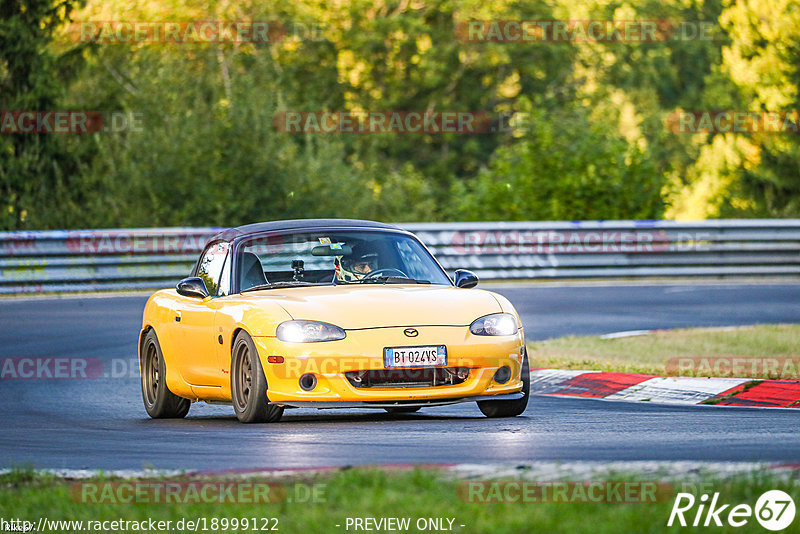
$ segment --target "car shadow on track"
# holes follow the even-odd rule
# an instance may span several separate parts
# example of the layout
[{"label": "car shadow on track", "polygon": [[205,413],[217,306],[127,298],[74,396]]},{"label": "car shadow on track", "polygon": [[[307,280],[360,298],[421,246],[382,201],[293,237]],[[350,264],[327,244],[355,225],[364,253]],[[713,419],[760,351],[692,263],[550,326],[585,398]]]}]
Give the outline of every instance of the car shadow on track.
[{"label": "car shadow on track", "polygon": [[[401,414],[354,412],[335,414],[306,412],[308,413],[285,414],[279,422],[267,424],[271,426],[284,426],[292,424],[303,424],[312,423],[321,424],[362,423],[413,422],[460,421],[492,421],[482,415],[462,414],[447,414],[421,413]],[[234,414],[228,416],[220,414],[210,415],[200,415],[192,416],[191,411],[186,418],[181,420],[169,420],[172,425],[176,423],[183,427],[193,424],[212,425],[214,426],[240,424]],[[142,422],[158,423],[159,422],[148,419],[142,419]],[[247,427],[265,425],[242,425]]]},{"label": "car shadow on track", "polygon": [[382,413],[361,413],[339,414],[317,414],[310,413],[306,414],[292,414],[286,415],[281,419],[281,423],[298,422],[376,422],[399,421],[429,421],[476,420],[487,419],[479,415],[464,415],[421,413],[396,414]]}]

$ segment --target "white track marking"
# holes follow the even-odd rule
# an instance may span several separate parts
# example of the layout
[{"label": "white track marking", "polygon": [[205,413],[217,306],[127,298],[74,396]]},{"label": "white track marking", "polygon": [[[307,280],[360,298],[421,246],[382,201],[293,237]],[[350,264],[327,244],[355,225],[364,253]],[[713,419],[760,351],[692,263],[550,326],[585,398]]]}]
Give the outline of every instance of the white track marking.
[{"label": "white track marking", "polygon": [[686,377],[653,378],[608,396],[604,399],[613,400],[641,401],[646,400],[657,403],[670,404],[696,404],[746,382],[751,380],[744,378],[708,378]]},{"label": "white track marking", "polygon": [[553,393],[563,388],[563,383],[576,376],[589,373],[594,373],[599,371],[572,370],[544,369],[542,370],[535,370],[531,372],[531,392],[536,394]]}]

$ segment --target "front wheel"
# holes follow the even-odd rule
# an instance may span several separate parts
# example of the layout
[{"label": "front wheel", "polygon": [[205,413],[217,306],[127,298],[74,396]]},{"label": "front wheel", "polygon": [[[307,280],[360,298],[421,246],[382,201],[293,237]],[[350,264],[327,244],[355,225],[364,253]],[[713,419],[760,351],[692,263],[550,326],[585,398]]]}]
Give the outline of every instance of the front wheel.
[{"label": "front wheel", "polygon": [[491,400],[481,401],[477,402],[479,408],[484,415],[490,418],[511,417],[517,416],[523,413],[527,406],[530,390],[530,376],[528,359],[526,349],[523,348],[523,361],[521,369],[521,379],[523,383],[523,387],[521,391],[523,395],[521,399],[499,401]]},{"label": "front wheel", "polygon": [[174,395],[168,388],[166,382],[166,370],[163,355],[155,332],[151,329],[145,337],[142,347],[141,356],[141,365],[140,369],[143,401],[146,411],[151,418],[184,418],[189,410],[191,402],[187,399]]},{"label": "front wheel", "polygon": [[237,337],[233,344],[231,373],[231,383],[232,403],[237,417],[241,423],[259,423],[276,422],[282,417],[284,407],[270,404],[267,395],[267,383],[257,350],[250,336],[243,331]]}]

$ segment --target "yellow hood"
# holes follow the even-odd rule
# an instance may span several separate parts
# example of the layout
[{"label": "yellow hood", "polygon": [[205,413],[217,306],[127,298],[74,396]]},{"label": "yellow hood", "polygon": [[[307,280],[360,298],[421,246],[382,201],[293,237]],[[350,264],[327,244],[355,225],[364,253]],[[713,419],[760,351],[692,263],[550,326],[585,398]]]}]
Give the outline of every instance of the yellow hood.
[{"label": "yellow hood", "polygon": [[343,286],[339,285],[265,290],[245,294],[252,303],[258,305],[261,300],[282,306],[295,319],[324,321],[348,329],[401,326],[465,326],[481,316],[502,311],[501,306],[490,292],[474,289],[461,289],[449,286],[423,285],[371,285]]}]

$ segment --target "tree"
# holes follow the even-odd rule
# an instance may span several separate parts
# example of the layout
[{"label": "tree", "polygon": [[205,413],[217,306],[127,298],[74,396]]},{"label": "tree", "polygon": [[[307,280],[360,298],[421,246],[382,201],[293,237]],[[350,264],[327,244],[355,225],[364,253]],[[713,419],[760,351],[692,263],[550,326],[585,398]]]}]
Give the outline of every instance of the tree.
[{"label": "tree", "polygon": [[[79,0],[4,0],[0,5],[0,111],[51,111],[57,108],[66,80],[77,72],[80,61],[80,50],[73,49],[56,56],[50,47],[55,30],[70,17],[71,12],[83,2]],[[68,226],[72,221],[59,215],[65,212],[58,205],[72,202],[82,194],[80,185],[76,184],[78,161],[63,136],[19,133],[0,136],[0,187],[4,204],[0,221],[3,228],[12,229],[57,225]]]},{"label": "tree", "polygon": [[581,108],[545,113],[524,102],[517,142],[499,149],[488,168],[481,173],[472,191],[456,191],[456,196],[465,196],[467,200],[459,214],[461,218],[472,220],[587,220],[635,218],[651,219],[660,217],[663,211],[660,189],[663,182],[646,154],[619,135],[601,125],[592,123]]},{"label": "tree", "polygon": [[[688,136],[699,149],[686,171],[685,187],[674,196],[671,214],[685,218],[730,217],[796,217],[800,212],[800,144],[796,133],[759,130],[760,120],[755,120],[756,131],[716,132]],[[731,4],[719,15],[720,24],[727,36],[720,60],[709,75],[702,96],[703,108],[710,110],[723,109],[752,112],[757,115],[768,113],[785,113],[798,124],[800,69],[800,3],[796,0],[748,0]]]},{"label": "tree", "polygon": [[722,14],[721,19],[729,30],[732,41],[729,47],[725,49],[722,68],[741,91],[743,105],[747,111],[785,113],[794,124],[784,132],[759,132],[751,134],[739,134],[743,164],[738,170],[738,180],[733,181],[733,199],[737,192],[743,200],[739,205],[725,204],[722,209],[728,213],[750,213],[757,216],[794,217],[800,215],[800,142],[797,129],[800,125],[800,118],[797,111],[800,107],[800,3],[796,0],[750,0],[733,4]]}]

